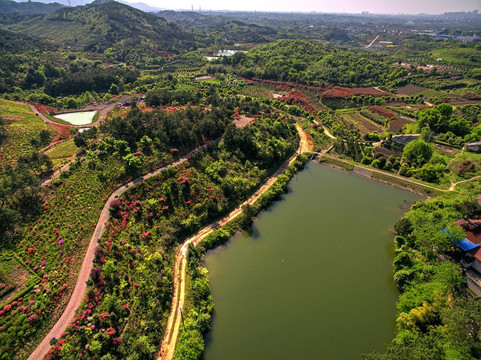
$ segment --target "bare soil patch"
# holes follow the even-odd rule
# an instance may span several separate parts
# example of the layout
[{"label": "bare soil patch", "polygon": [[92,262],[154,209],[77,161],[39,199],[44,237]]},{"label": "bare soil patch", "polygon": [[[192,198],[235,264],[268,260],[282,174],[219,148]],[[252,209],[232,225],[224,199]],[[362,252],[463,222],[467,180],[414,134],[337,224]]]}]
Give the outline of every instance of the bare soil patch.
[{"label": "bare soil patch", "polygon": [[401,95],[410,96],[421,91],[426,90],[426,88],[421,87],[409,84],[405,86],[397,88],[398,94]]},{"label": "bare soil patch", "polygon": [[387,92],[381,92],[373,87],[359,88],[350,88],[338,86],[333,87],[328,89],[322,93],[322,98],[343,98],[350,97],[356,95],[382,96],[391,94]]},{"label": "bare soil patch", "polygon": [[402,129],[405,124],[409,123],[411,122],[404,118],[401,117],[389,123],[389,131],[395,133],[399,133]]},{"label": "bare soil patch", "polygon": [[445,146],[446,145],[435,144],[435,149],[439,151],[448,154],[452,154],[456,153],[459,149],[457,148]]},{"label": "bare soil patch", "polygon": [[401,157],[402,155],[402,153],[379,146],[375,147],[375,153],[381,153],[385,156],[388,157],[392,155],[395,157]]},{"label": "bare soil patch", "polygon": [[246,115],[240,115],[238,118],[233,121],[233,122],[236,127],[237,128],[241,128],[255,121],[255,119],[251,117],[247,117]]}]

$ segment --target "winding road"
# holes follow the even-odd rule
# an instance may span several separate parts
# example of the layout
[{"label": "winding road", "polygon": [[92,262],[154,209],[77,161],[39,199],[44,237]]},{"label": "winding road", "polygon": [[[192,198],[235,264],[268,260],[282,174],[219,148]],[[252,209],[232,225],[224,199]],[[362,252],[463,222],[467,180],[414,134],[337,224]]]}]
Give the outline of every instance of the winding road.
[{"label": "winding road", "polygon": [[[97,121],[89,124],[81,125],[65,125],[68,126],[79,128],[92,127],[97,126],[100,122],[104,120],[107,115],[117,104],[117,102],[113,102],[115,103],[110,103],[102,105],[98,105],[95,109],[85,109],[85,111],[94,110],[99,110],[99,115]],[[36,115],[43,121],[48,124],[63,125],[57,122],[51,120],[38,111],[38,109],[33,105],[27,102],[27,104],[35,115]],[[123,97],[116,100],[122,101],[126,97]]]},{"label": "winding road", "polygon": [[[160,173],[172,167],[178,166],[189,159],[194,153],[207,147],[209,143],[197,148],[180,159],[174,162],[123,185],[113,192],[107,200],[101,212],[94,232],[92,236],[81,267],[76,284],[67,305],[60,318],[29,357],[28,360],[42,360],[50,348],[50,342],[52,338],[60,338],[69,324],[74,319],[75,313],[79,306],[87,290],[87,285],[86,283],[89,278],[93,263],[95,250],[99,240],[103,232],[109,216],[109,206],[112,200],[113,200],[121,195],[132,186]],[[213,141],[216,142],[220,141],[220,138]]]},{"label": "winding road", "polygon": [[204,238],[217,229],[223,226],[241,214],[243,206],[247,204],[252,205],[277,179],[295,159],[297,155],[310,151],[306,135],[299,125],[296,125],[301,140],[297,152],[286,161],[252,196],[223,218],[210,224],[188,239],[181,245],[175,257],[174,272],[174,289],[171,309],[164,337],[158,359],[161,360],[169,360],[173,359],[181,322],[181,312],[184,306],[185,296],[185,284],[187,260],[186,256],[188,247],[191,243],[196,247]]}]

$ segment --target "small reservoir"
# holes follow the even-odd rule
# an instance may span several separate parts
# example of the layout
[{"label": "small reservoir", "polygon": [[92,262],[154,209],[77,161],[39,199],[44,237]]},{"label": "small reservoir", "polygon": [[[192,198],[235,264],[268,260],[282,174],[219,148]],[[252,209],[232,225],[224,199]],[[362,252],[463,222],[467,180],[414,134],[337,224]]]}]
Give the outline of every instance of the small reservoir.
[{"label": "small reservoir", "polygon": [[397,292],[392,276],[392,263],[394,256],[392,226],[414,202],[423,199],[418,195],[311,161],[292,181],[289,192],[284,199],[260,214],[254,223],[251,234],[244,233],[233,236],[227,244],[209,252],[205,258],[216,311],[213,319],[211,332],[207,335],[205,360],[256,360],[327,359],[346,360],[361,359],[361,355],[375,350],[382,351],[385,343],[394,337]]},{"label": "small reservoir", "polygon": [[77,112],[58,114],[54,116],[59,119],[60,119],[69,123],[73,125],[86,125],[92,123],[93,120],[97,111],[85,111],[81,112]]}]

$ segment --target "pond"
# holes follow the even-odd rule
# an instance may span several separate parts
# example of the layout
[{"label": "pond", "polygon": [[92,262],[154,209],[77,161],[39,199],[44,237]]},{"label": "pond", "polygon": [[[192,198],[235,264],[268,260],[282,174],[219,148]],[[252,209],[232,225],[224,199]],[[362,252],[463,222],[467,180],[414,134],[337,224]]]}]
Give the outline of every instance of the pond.
[{"label": "pond", "polygon": [[294,178],[284,199],[259,215],[250,234],[244,233],[233,236],[226,245],[209,252],[205,258],[216,309],[211,330],[206,339],[205,360],[267,359],[361,359],[361,354],[383,349],[383,345],[394,337],[396,289],[392,276],[392,261],[394,256],[392,226],[412,204],[422,198],[418,195],[311,161],[306,168]]},{"label": "pond", "polygon": [[54,116],[59,119],[60,119],[69,123],[73,125],[84,125],[92,123],[92,122],[97,111],[85,111],[81,112],[77,112],[58,114]]}]

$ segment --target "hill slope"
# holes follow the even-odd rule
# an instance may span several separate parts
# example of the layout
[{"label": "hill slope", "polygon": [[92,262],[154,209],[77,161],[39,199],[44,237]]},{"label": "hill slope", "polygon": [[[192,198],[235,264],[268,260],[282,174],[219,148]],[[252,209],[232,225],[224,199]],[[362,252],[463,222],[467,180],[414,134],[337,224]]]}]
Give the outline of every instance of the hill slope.
[{"label": "hill slope", "polygon": [[23,2],[21,3],[10,0],[0,0],[0,13],[3,14],[17,13],[21,13],[29,15],[46,14],[53,12],[58,9],[63,7],[63,5],[56,3],[48,3],[48,4],[40,2]]},{"label": "hill slope", "polygon": [[157,15],[180,24],[186,28],[204,32],[216,36],[220,39],[225,39],[230,42],[262,43],[272,41],[277,34],[276,30],[269,27],[247,23],[223,16],[219,15],[207,15],[191,12],[159,11]]},{"label": "hill slope", "polygon": [[96,2],[88,5],[71,8],[66,7],[58,10],[53,13],[32,19],[10,26],[10,29],[26,33],[30,35],[52,40],[58,43],[67,45],[80,50],[103,53],[118,61],[126,61],[130,63],[140,60],[147,55],[156,56],[161,52],[176,53],[183,50],[197,47],[195,36],[183,30],[179,25],[120,3],[109,1],[100,3]]}]

